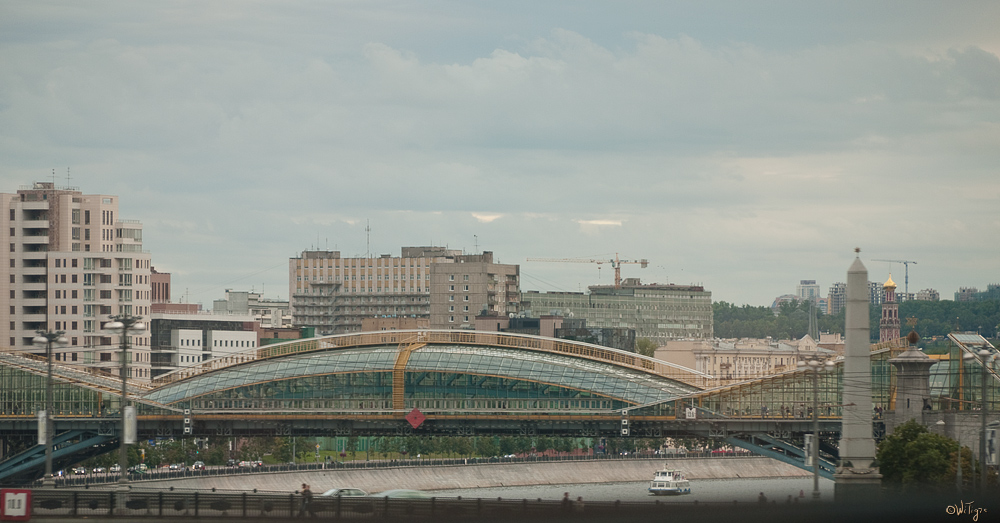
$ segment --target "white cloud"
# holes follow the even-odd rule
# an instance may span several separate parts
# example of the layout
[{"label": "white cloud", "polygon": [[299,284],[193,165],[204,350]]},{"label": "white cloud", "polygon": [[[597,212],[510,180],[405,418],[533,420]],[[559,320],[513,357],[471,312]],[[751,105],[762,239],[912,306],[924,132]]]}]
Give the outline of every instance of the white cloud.
[{"label": "white cloud", "polygon": [[[0,167],[4,193],[69,166],[84,192],[121,194],[123,217],[146,223],[146,248],[185,279],[177,285],[205,288],[206,302],[223,279],[212,266],[251,275],[319,242],[352,253],[365,252],[370,222],[372,249],[395,253],[401,245],[436,243],[472,250],[476,243],[513,263],[530,256],[573,257],[617,251],[648,259],[667,269],[638,272],[643,278],[703,283],[722,300],[760,304],[789,291],[800,278],[818,279],[823,286],[841,280],[854,246],[922,261],[912,279],[947,294],[959,286],[993,282],[999,246],[981,239],[996,236],[997,220],[984,219],[1000,200],[1000,60],[994,3],[915,9],[904,13],[874,5],[864,21],[843,8],[813,6],[780,16],[739,2],[695,7],[684,17],[670,16],[671,6],[642,5],[633,14],[581,5],[532,5],[517,13],[478,4],[264,3],[135,5],[97,2],[83,10],[71,1],[7,5],[0,21]],[[585,268],[531,267],[546,281],[574,291],[599,275]],[[286,273],[267,271],[269,289],[287,288]],[[198,266],[189,266],[190,252],[198,252]]]}]

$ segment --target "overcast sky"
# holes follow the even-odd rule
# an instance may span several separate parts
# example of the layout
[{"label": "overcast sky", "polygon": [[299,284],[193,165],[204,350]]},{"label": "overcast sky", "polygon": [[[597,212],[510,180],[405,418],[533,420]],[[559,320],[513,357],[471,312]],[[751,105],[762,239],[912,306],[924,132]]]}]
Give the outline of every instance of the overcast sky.
[{"label": "overcast sky", "polygon": [[790,2],[370,1],[57,2],[0,1],[0,193],[52,178],[88,193],[121,195],[120,218],[139,220],[156,270],[172,273],[174,300],[210,304],[229,288],[288,298],[288,259],[310,248],[340,250],[344,256],[400,252],[400,246],[440,244],[467,251],[492,250],[502,263],[521,264],[522,289],[578,291],[614,280],[610,265],[526,262],[527,257],[650,260],[649,268],[624,264],[622,274],[651,282],[704,285],[717,301],[766,306],[804,279],[816,279],[823,292],[845,278],[857,246],[873,280],[904,282],[903,266],[872,259],[911,260],[909,290],[935,288],[948,300],[959,287],[1000,283],[1000,2]]}]

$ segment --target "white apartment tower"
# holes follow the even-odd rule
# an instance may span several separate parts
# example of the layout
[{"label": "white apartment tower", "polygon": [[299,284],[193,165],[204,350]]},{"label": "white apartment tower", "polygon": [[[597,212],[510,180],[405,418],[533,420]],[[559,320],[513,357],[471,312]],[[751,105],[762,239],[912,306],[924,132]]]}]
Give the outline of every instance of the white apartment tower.
[{"label": "white apartment tower", "polygon": [[[151,302],[150,255],[142,251],[142,224],[136,221],[119,219],[118,197],[110,195],[86,195],[75,188],[59,187],[50,182],[38,182],[13,194],[0,194],[0,218],[5,222],[0,229],[6,248],[1,249],[6,260],[0,260],[0,294],[8,299],[0,326],[0,344],[16,350],[44,352],[44,348],[32,346],[32,340],[39,331],[64,331],[69,345],[54,348],[54,359],[61,364],[103,368],[113,375],[118,375],[119,337],[102,329],[112,315],[130,314],[148,318]],[[131,336],[130,375],[139,379],[149,379],[149,335],[144,332]]]}]

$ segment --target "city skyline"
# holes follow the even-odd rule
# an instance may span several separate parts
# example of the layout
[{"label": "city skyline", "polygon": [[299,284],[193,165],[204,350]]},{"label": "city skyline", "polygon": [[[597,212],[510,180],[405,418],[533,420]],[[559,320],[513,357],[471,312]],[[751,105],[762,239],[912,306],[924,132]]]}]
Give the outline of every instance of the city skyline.
[{"label": "city skyline", "polygon": [[521,265],[522,290],[577,291],[614,281],[609,264],[526,262],[527,258],[649,259],[648,268],[625,264],[621,275],[651,283],[702,284],[715,300],[757,306],[794,291],[799,280],[816,280],[823,295],[845,276],[857,246],[873,282],[893,277],[902,292],[905,268],[875,259],[909,260],[909,292],[933,287],[947,300],[960,288],[998,283],[1000,215],[1000,36],[993,27],[1000,6],[992,2],[807,5],[783,2],[649,3],[480,3],[426,2],[418,5],[278,2],[144,5],[107,1],[80,8],[72,2],[5,3],[0,11],[0,190],[10,193],[39,180],[120,197],[121,217],[141,221],[154,268],[173,275],[173,300],[210,304],[230,288],[288,299],[287,261],[308,249],[339,250],[346,256],[398,254],[401,247],[438,245],[473,253],[490,250],[500,263]]}]

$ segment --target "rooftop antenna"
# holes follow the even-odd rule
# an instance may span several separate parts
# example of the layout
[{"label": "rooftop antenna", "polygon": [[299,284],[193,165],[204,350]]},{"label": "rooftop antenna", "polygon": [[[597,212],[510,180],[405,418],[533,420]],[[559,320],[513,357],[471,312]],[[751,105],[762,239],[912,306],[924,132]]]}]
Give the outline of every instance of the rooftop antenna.
[{"label": "rooftop antenna", "polygon": [[53,167],[52,172],[52,180],[53,188],[55,187],[56,171]]},{"label": "rooftop antenna", "polygon": [[472,254],[479,254],[478,241],[478,235],[474,235],[474,253]]},{"label": "rooftop antenna", "polygon": [[366,219],[366,225],[365,229],[366,233],[366,257],[371,258],[370,241],[370,234],[371,230],[370,225],[370,220]]},{"label": "rooftop antenna", "polygon": [[66,180],[66,185],[68,190],[70,186],[70,178],[71,180],[70,171],[70,167],[67,167]]}]

